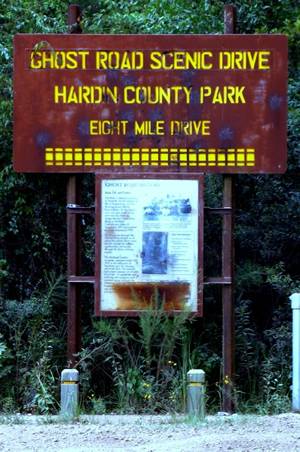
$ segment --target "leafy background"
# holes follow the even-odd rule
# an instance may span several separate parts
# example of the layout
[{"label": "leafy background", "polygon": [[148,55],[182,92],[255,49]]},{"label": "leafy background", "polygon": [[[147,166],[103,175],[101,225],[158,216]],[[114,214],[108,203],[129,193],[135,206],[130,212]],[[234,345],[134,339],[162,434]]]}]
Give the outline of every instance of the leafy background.
[{"label": "leafy background", "polygon": [[[66,257],[65,198],[67,175],[15,174],[12,168],[12,36],[17,33],[65,33],[68,2],[59,0],[1,0],[0,17],[1,32],[0,51],[0,158],[1,162],[0,185],[1,212],[0,253],[0,411],[52,412],[58,409],[58,374],[66,364]],[[291,313],[289,296],[299,289],[299,184],[300,76],[299,63],[300,9],[298,0],[241,0],[236,2],[239,33],[285,33],[289,38],[288,171],[283,175],[237,175],[236,224],[236,268],[237,276],[235,298],[236,322],[236,374],[235,393],[236,409],[266,412],[278,412],[289,408],[291,359]],[[213,288],[205,292],[205,318],[190,322],[183,316],[175,321],[167,318],[159,308],[142,316],[139,321],[93,319],[93,300],[91,292],[83,292],[83,347],[78,356],[81,379],[83,409],[98,413],[108,410],[131,411],[182,410],[185,393],[185,373],[191,366],[203,368],[207,375],[208,405],[213,410],[220,406],[222,395],[221,354],[221,306],[219,289]],[[84,33],[223,33],[223,1],[157,0],[89,0],[80,2],[84,12]],[[219,256],[220,220],[208,218],[205,229],[205,270],[209,276],[215,271]],[[222,181],[221,177],[209,176],[206,181],[206,206],[219,206]],[[93,225],[86,220],[83,231],[87,265],[93,266]],[[93,204],[93,176],[85,176],[84,183],[85,204]]]}]

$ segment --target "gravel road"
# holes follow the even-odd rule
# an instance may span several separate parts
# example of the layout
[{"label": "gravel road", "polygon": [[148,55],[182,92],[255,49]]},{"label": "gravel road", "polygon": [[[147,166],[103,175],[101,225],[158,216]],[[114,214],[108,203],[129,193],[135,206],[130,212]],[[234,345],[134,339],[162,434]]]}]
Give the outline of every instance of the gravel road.
[{"label": "gravel road", "polygon": [[179,452],[206,451],[204,452],[232,451],[236,452],[271,451],[285,452],[300,451],[300,414],[287,413],[275,416],[249,416],[243,415],[221,416],[209,416],[202,422],[188,421],[181,416],[151,416],[121,415],[81,416],[78,422],[66,422],[57,417],[15,416],[10,417],[0,416],[0,452],[96,452],[108,451]]}]

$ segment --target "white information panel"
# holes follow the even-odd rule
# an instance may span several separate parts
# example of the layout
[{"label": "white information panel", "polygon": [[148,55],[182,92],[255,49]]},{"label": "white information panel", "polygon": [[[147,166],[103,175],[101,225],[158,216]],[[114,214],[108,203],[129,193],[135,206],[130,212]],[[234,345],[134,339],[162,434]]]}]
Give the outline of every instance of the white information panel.
[{"label": "white information panel", "polygon": [[181,310],[186,308],[193,312],[197,312],[198,236],[199,180],[149,179],[101,179],[101,219],[100,288],[100,301],[101,311],[136,311],[162,303],[166,310]]}]

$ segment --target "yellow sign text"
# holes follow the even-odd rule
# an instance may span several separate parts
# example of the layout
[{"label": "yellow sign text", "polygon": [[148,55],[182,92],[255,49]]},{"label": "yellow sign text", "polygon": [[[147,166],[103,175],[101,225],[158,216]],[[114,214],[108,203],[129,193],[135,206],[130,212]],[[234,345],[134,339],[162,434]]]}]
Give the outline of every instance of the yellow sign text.
[{"label": "yellow sign text", "polygon": [[30,68],[33,69],[87,69],[87,57],[89,54],[89,50],[81,50],[59,51],[44,50],[40,51],[32,51],[30,61]]},{"label": "yellow sign text", "polygon": [[118,101],[118,88],[115,86],[111,87],[105,86],[85,86],[87,85],[78,86],[54,85],[54,103],[71,104],[83,104],[81,103],[90,104],[112,103],[116,104]]},{"label": "yellow sign text", "polygon": [[127,104],[173,104],[171,103],[177,104],[181,101],[189,104],[190,102],[192,88],[190,88],[183,86],[173,86],[169,87],[153,86],[126,86],[123,93],[124,99],[124,103]]},{"label": "yellow sign text", "polygon": [[195,121],[197,120],[185,121],[174,120],[170,122],[170,134],[173,135],[177,134],[190,135],[210,135],[210,129],[211,121],[209,120],[201,120]]},{"label": "yellow sign text", "polygon": [[234,69],[243,70],[252,70],[256,69],[261,70],[265,70],[270,69],[270,59],[271,51],[225,51],[219,53],[219,68],[226,70],[236,70]]},{"label": "yellow sign text", "polygon": [[244,95],[245,86],[227,86],[219,87],[221,86],[213,87],[208,85],[204,85],[199,88],[200,104],[204,103],[206,100],[211,102],[213,104],[245,104],[246,102]]}]

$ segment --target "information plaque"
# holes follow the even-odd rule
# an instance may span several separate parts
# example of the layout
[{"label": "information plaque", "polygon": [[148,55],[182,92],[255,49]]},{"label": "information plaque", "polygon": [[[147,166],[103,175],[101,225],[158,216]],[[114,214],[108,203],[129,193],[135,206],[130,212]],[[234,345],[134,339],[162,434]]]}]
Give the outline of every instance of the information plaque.
[{"label": "information plaque", "polygon": [[184,310],[202,315],[202,291],[203,277],[202,272],[203,236],[203,180],[201,176],[197,179],[104,179],[97,175],[97,220],[96,247],[97,251],[96,262],[96,314],[117,315],[137,312],[145,309],[161,307],[165,310],[174,312]]}]

